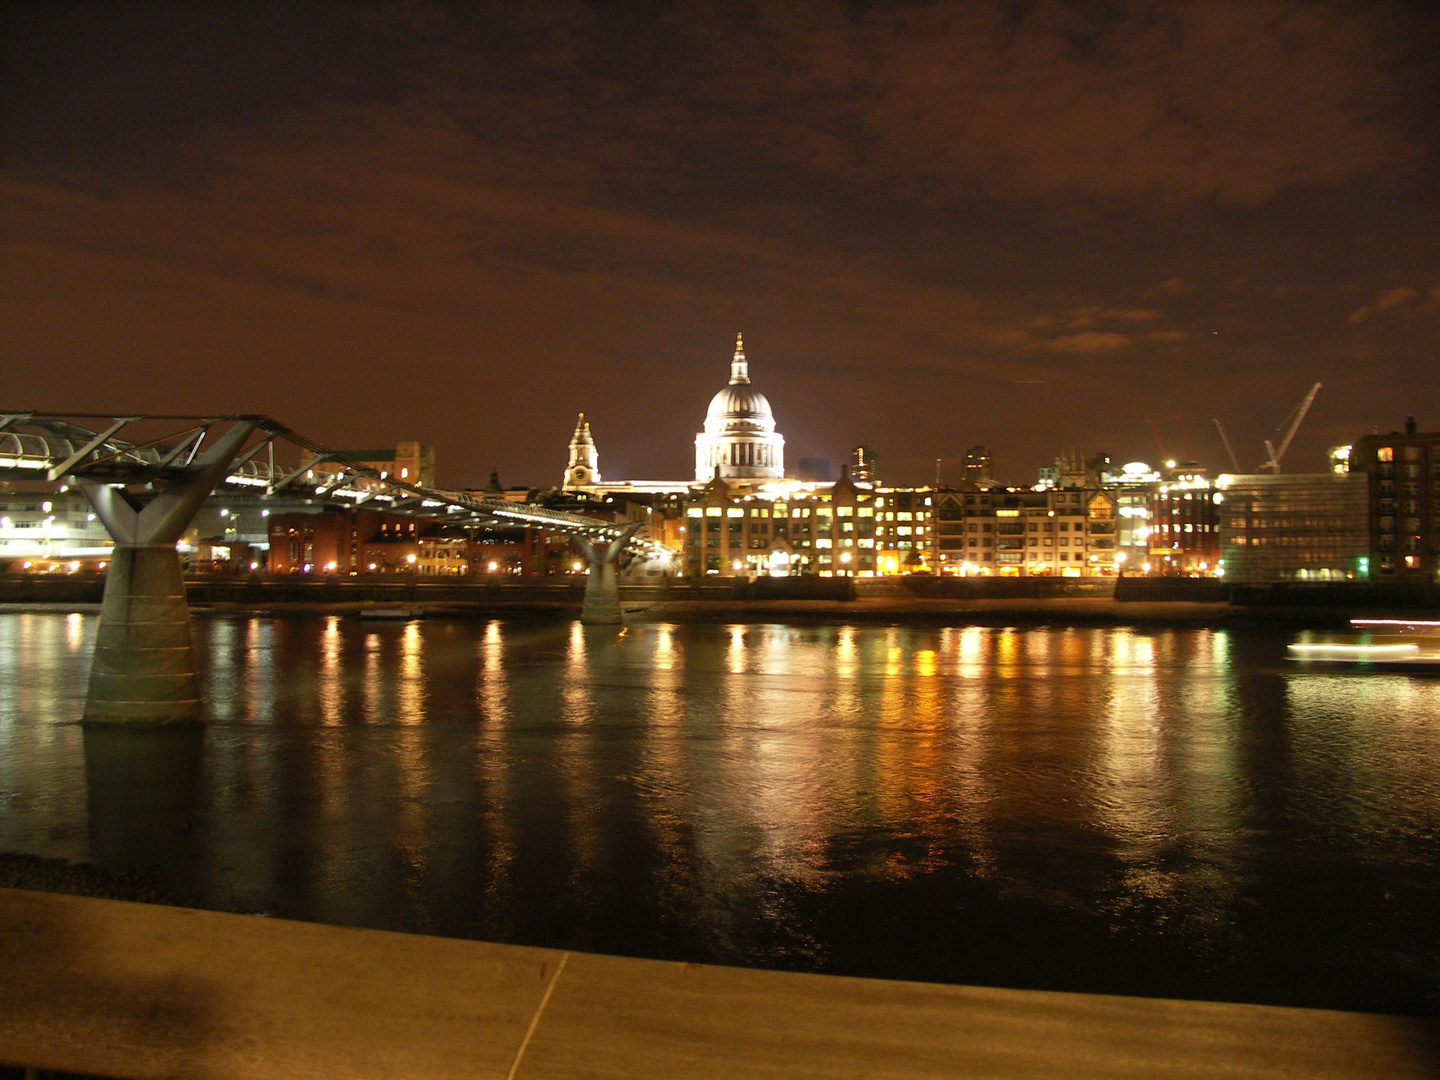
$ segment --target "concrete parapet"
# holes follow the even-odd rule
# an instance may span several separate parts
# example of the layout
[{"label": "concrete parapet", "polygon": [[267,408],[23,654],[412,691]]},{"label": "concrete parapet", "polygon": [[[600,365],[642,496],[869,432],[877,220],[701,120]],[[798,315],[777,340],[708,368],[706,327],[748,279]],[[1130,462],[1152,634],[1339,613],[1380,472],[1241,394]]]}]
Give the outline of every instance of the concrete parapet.
[{"label": "concrete parapet", "polygon": [[472,1077],[520,1080],[582,1076],[608,1080],[833,1077],[915,1080],[1046,1077],[1070,1080],[1279,1080],[1284,1077],[1414,1080],[1435,1077],[1440,1055],[1436,1025],[1421,1019],[1265,1006],[883,981],[600,956],[0,889],[0,1064],[120,1077]]}]

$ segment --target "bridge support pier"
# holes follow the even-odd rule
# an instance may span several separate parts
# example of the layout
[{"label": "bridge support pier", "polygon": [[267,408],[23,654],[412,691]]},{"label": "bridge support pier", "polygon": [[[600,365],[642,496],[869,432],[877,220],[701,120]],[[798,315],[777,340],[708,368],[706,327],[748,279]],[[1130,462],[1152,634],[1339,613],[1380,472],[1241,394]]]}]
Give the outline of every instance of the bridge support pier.
[{"label": "bridge support pier", "polygon": [[600,550],[584,535],[576,535],[575,539],[589,565],[581,622],[587,624],[618,624],[623,622],[623,614],[619,600],[616,560],[633,535],[644,523],[632,522],[623,529],[620,535]]},{"label": "bridge support pier", "polygon": [[115,543],[107,575],[83,720],[84,724],[165,725],[200,722],[199,692],[182,571],[175,545],[202,504],[225,475],[237,452],[254,429],[255,423],[240,422],[228,429],[212,448],[179,474],[152,481],[162,491],[147,502],[129,494],[124,487],[82,479],[78,481]]}]

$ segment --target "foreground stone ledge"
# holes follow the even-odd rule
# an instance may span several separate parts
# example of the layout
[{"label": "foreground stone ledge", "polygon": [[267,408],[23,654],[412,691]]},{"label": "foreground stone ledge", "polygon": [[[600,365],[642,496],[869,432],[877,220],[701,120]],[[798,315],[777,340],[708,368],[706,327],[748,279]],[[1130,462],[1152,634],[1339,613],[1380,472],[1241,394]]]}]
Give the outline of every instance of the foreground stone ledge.
[{"label": "foreground stone ledge", "polygon": [[0,889],[0,1063],[122,1077],[802,1077],[1005,1077],[1106,1078],[1432,1077],[1440,1073],[1440,1039],[1427,1021],[1325,1011],[878,981],[647,961],[318,925],[149,905]]}]

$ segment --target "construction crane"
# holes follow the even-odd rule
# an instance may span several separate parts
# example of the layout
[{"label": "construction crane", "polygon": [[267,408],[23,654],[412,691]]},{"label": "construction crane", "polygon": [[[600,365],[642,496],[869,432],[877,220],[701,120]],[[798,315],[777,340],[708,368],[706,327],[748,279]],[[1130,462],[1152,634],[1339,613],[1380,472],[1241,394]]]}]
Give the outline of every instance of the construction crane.
[{"label": "construction crane", "polygon": [[1187,463],[1194,463],[1196,460],[1189,444],[1182,414],[1180,408],[1176,406],[1175,414],[1180,431],[1182,445],[1185,450]]},{"label": "construction crane", "polygon": [[1158,428],[1152,413],[1147,412],[1146,417],[1155,439],[1162,463],[1166,460],[1166,455]]},{"label": "construction crane", "polygon": [[1232,464],[1234,470],[1237,474],[1243,472],[1239,464],[1235,453],[1226,432],[1217,417],[1213,421],[1219,433],[1222,442]]},{"label": "construction crane", "polygon": [[1289,426],[1278,450],[1274,446],[1271,440],[1267,439],[1264,442],[1268,457],[1268,461],[1260,467],[1263,472],[1280,473],[1280,463],[1300,425],[1312,404],[1322,384],[1317,381],[1298,406],[1287,419]]}]

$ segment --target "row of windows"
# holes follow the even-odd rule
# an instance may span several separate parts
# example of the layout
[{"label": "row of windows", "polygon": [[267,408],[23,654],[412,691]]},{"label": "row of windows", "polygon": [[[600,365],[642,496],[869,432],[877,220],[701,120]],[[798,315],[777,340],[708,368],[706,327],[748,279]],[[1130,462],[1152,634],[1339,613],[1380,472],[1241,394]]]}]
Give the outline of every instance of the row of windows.
[{"label": "row of windows", "polygon": [[[1403,448],[1402,458],[1407,461],[1419,461],[1423,459],[1423,448],[1417,445],[1408,445]],[[1376,450],[1376,461],[1382,463],[1390,463],[1395,460],[1393,447],[1382,447]]]},{"label": "row of windows", "polygon": [[[857,507],[842,506],[816,508],[813,515],[817,518],[872,518],[888,521],[928,521],[929,513],[925,511],[893,511],[877,512],[871,507],[865,506]],[[688,518],[715,517],[725,517],[735,519],[747,517],[762,520],[786,517],[785,507],[778,507],[773,510],[765,507],[750,507],[748,516],[744,507],[690,507],[687,511]],[[811,518],[811,508],[796,507],[789,511],[790,517],[797,520]]]}]

